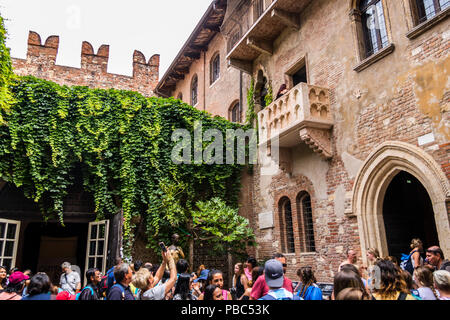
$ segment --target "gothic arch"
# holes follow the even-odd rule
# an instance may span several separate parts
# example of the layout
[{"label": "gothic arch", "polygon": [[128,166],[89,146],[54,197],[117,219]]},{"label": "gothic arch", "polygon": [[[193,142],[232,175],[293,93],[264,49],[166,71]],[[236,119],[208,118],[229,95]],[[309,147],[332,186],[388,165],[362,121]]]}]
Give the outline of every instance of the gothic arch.
[{"label": "gothic arch", "polygon": [[450,199],[450,183],[441,168],[432,157],[421,149],[408,143],[387,141],[370,154],[357,175],[353,189],[353,195],[351,213],[357,217],[360,238],[362,257],[366,263],[366,248],[373,247],[378,248],[382,256],[386,256],[388,252],[383,216],[383,201],[387,188],[392,180],[399,172],[404,171],[416,177],[426,189],[431,200],[440,244],[445,255],[450,255],[450,245],[449,236],[450,232],[449,221],[449,214],[447,210],[447,204]]}]

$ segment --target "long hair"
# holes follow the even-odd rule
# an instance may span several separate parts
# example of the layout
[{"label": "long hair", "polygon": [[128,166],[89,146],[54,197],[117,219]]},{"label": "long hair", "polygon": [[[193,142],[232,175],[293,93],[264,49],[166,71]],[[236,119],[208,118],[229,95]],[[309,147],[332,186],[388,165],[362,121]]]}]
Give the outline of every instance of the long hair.
[{"label": "long hair", "polygon": [[214,291],[219,287],[215,285],[207,285],[205,289],[204,296],[203,300],[214,300],[213,294],[214,296]]},{"label": "long hair", "polygon": [[317,282],[312,267],[300,267],[302,268],[298,269],[297,274],[300,278],[302,283],[302,287],[300,291],[300,296],[303,297],[306,293],[307,289],[312,285]]},{"label": "long hair", "polygon": [[236,267],[237,265],[239,270],[237,274],[233,274],[233,286],[236,286],[238,278],[239,280],[243,274],[245,274],[244,270],[244,266],[243,263],[238,263],[237,262]]},{"label": "long hair", "polygon": [[423,245],[422,241],[418,238],[415,238],[411,240],[410,248],[413,249],[418,248]]},{"label": "long hair", "polygon": [[418,267],[414,272],[414,276],[418,284],[423,287],[427,287],[431,289],[433,293],[436,298],[438,297],[437,293],[434,287],[433,278],[433,273],[429,268],[425,267]]},{"label": "long hair", "polygon": [[401,274],[401,269],[395,265],[392,261],[386,260],[379,260],[375,265],[379,267],[381,275],[380,276],[380,287],[373,290],[379,294],[383,297],[391,297],[399,292],[410,293],[406,287],[406,282],[402,281]]},{"label": "long hair", "polygon": [[346,288],[356,288],[360,290],[364,293],[364,296],[367,295],[364,285],[360,276],[356,273],[350,270],[345,270],[338,273],[337,273],[334,279],[334,287],[333,291],[334,293],[334,297],[338,296],[340,292]]},{"label": "long hair", "polygon": [[191,274],[183,273],[179,275],[176,285],[174,293],[174,296],[178,294],[181,296],[182,300],[191,300],[189,299],[190,289],[190,279],[191,279],[190,275]]},{"label": "long hair", "polygon": [[263,274],[264,270],[263,267],[259,266],[257,266],[253,268],[252,273],[252,279],[251,283],[249,280],[249,287],[252,287],[253,285],[259,277]]},{"label": "long hair", "polygon": [[[0,285],[3,289],[6,288],[7,282],[7,277],[5,277],[5,278],[1,280]],[[5,273],[7,273],[7,271],[6,267],[2,266],[0,266],[0,270],[1,269],[5,270]]]}]

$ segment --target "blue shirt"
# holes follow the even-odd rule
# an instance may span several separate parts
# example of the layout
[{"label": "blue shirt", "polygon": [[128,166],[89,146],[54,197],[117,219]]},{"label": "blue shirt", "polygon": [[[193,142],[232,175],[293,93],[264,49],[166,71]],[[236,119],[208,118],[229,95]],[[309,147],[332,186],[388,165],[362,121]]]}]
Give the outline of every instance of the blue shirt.
[{"label": "blue shirt", "polygon": [[22,297],[22,300],[51,300],[51,294],[49,293],[42,293],[40,294],[39,294],[31,296],[29,295]]}]

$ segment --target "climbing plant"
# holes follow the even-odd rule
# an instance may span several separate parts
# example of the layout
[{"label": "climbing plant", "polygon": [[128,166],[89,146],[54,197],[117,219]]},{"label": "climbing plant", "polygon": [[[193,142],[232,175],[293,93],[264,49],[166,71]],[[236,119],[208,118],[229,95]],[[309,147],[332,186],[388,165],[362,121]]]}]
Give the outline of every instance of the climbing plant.
[{"label": "climbing plant", "polygon": [[246,114],[246,125],[251,126],[253,126],[254,122],[256,118],[255,106],[254,95],[255,87],[254,80],[252,77],[251,81],[250,86],[247,91],[247,102],[248,108]]},{"label": "climbing plant", "polygon": [[[136,218],[145,223],[150,247],[157,249],[158,240],[168,239],[174,228],[187,229],[189,214],[198,201],[206,201],[214,197],[221,199],[232,208],[237,209],[242,165],[234,164],[175,164],[170,157],[175,143],[170,137],[175,129],[185,129],[193,136],[195,121],[202,121],[202,131],[212,128],[219,130],[225,136],[226,129],[236,129],[241,127],[220,117],[214,117],[172,98],[147,98],[137,93],[112,89],[108,90],[61,86],[54,83],[28,76],[14,79],[9,86],[15,101],[9,105],[2,105],[0,112],[3,122],[0,126],[0,178],[23,188],[24,194],[38,203],[45,219],[56,218],[64,225],[63,202],[70,186],[74,183],[73,170],[77,167],[81,168],[84,188],[93,194],[98,219],[122,209],[124,218],[124,253],[130,255]],[[203,148],[207,147],[210,142],[203,142]]]},{"label": "climbing plant", "polygon": [[[4,22],[2,17],[0,15],[0,107],[3,109],[7,109],[12,102],[12,97],[11,93],[9,89],[9,84],[13,75],[11,63],[10,52],[8,48],[6,47],[5,42],[7,36],[7,32],[4,26]],[[0,113],[0,126],[3,122],[3,119]]]}]

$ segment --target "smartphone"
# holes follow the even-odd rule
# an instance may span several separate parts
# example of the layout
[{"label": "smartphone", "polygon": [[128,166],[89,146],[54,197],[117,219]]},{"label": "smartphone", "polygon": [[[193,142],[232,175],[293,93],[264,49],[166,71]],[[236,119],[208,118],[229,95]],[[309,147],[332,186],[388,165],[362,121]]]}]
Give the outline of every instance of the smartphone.
[{"label": "smartphone", "polygon": [[164,243],[162,242],[160,242],[159,245],[161,248],[163,252],[167,252],[167,249]]}]

